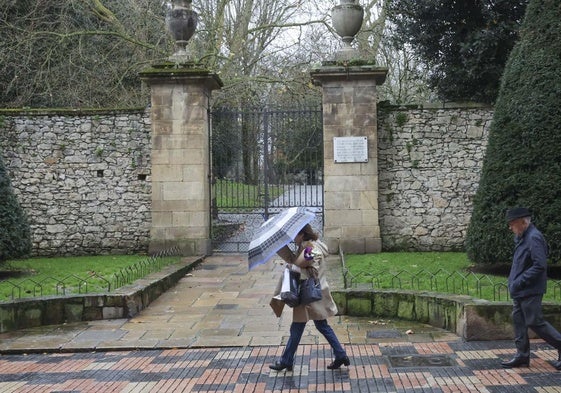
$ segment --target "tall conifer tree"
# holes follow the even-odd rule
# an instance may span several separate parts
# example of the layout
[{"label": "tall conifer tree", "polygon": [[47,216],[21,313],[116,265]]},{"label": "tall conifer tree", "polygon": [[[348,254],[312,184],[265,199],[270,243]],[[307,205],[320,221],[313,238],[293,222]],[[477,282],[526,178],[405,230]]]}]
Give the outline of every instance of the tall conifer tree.
[{"label": "tall conifer tree", "polygon": [[26,256],[31,250],[31,236],[26,214],[21,207],[13,191],[1,154],[0,155],[0,263],[4,262],[9,259],[15,259]]},{"label": "tall conifer tree", "polygon": [[519,206],[528,207],[533,213],[535,223],[544,234],[550,246],[550,255],[553,262],[561,258],[561,107],[559,103],[561,95],[561,0],[530,0],[520,33],[520,38],[510,55],[503,75],[491,128],[479,186],[474,201],[474,209],[467,233],[466,248],[469,258],[477,264],[485,264],[509,262],[512,254],[513,242],[505,220],[505,213],[508,208]]}]

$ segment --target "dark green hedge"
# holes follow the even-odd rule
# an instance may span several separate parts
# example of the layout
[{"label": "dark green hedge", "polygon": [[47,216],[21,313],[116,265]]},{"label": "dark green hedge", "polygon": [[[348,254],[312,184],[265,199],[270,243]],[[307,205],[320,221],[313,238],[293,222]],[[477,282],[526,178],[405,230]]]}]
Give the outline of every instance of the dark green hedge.
[{"label": "dark green hedge", "polygon": [[11,183],[4,164],[1,152],[0,150],[0,264],[9,259],[15,259],[26,256],[31,250],[31,236],[26,214],[21,207],[11,187]]},{"label": "dark green hedge", "polygon": [[528,5],[521,31],[521,37],[511,53],[504,72],[497,100],[479,187],[474,200],[474,208],[466,239],[466,248],[469,258],[477,264],[484,264],[509,262],[512,254],[513,239],[505,220],[505,213],[508,208],[518,206],[528,207],[534,214],[533,220],[546,237],[550,247],[551,260],[555,262],[561,259],[561,32],[561,2],[557,0],[532,0]]}]

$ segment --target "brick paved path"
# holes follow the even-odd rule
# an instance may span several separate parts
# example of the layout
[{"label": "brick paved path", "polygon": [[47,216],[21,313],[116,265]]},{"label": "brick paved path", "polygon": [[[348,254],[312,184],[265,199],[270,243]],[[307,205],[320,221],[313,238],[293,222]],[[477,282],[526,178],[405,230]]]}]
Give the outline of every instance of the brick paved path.
[{"label": "brick paved path", "polygon": [[300,347],[294,371],[278,373],[269,369],[268,365],[281,354],[279,346],[205,348],[129,351],[16,355],[0,357],[0,393],[44,392],[121,392],[378,392],[503,392],[507,393],[520,392],[550,393],[561,392],[560,376],[550,364],[557,352],[534,344],[536,350],[530,368],[510,370],[500,368],[500,358],[512,351],[510,343],[503,342],[492,345],[488,343],[417,343],[397,342],[385,344],[347,345],[351,366],[332,371],[324,368],[331,360],[331,349],[325,345],[304,345]]}]

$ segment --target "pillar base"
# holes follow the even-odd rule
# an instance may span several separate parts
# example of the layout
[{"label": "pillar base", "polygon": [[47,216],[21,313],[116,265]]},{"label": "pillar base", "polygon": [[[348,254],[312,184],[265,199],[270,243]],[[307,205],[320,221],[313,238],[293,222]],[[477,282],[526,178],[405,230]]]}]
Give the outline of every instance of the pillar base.
[{"label": "pillar base", "polygon": [[330,253],[335,254],[341,252],[341,251],[346,254],[359,254],[378,253],[382,251],[382,242],[381,238],[350,239],[327,238],[325,237],[322,239],[328,247]]},{"label": "pillar base", "polygon": [[176,239],[172,240],[168,239],[151,239],[149,246],[149,254],[152,255],[162,252],[172,250],[176,250],[178,255],[183,256],[206,256],[212,254],[212,243],[210,239]]}]

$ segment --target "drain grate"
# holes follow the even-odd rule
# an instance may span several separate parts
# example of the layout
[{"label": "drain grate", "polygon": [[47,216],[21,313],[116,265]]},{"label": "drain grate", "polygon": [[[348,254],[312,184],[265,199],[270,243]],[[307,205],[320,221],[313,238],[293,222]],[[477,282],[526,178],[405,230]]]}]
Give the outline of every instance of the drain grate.
[{"label": "drain grate", "polygon": [[367,331],[366,335],[368,339],[387,338],[399,338],[403,335],[397,330],[392,330],[377,330]]},{"label": "drain grate", "polygon": [[449,357],[444,355],[402,355],[398,356],[389,356],[389,360],[392,367],[439,367],[454,366],[458,364],[455,361]]},{"label": "drain grate", "polygon": [[214,309],[221,310],[230,310],[238,308],[239,305],[235,304],[219,304],[215,306]]}]

